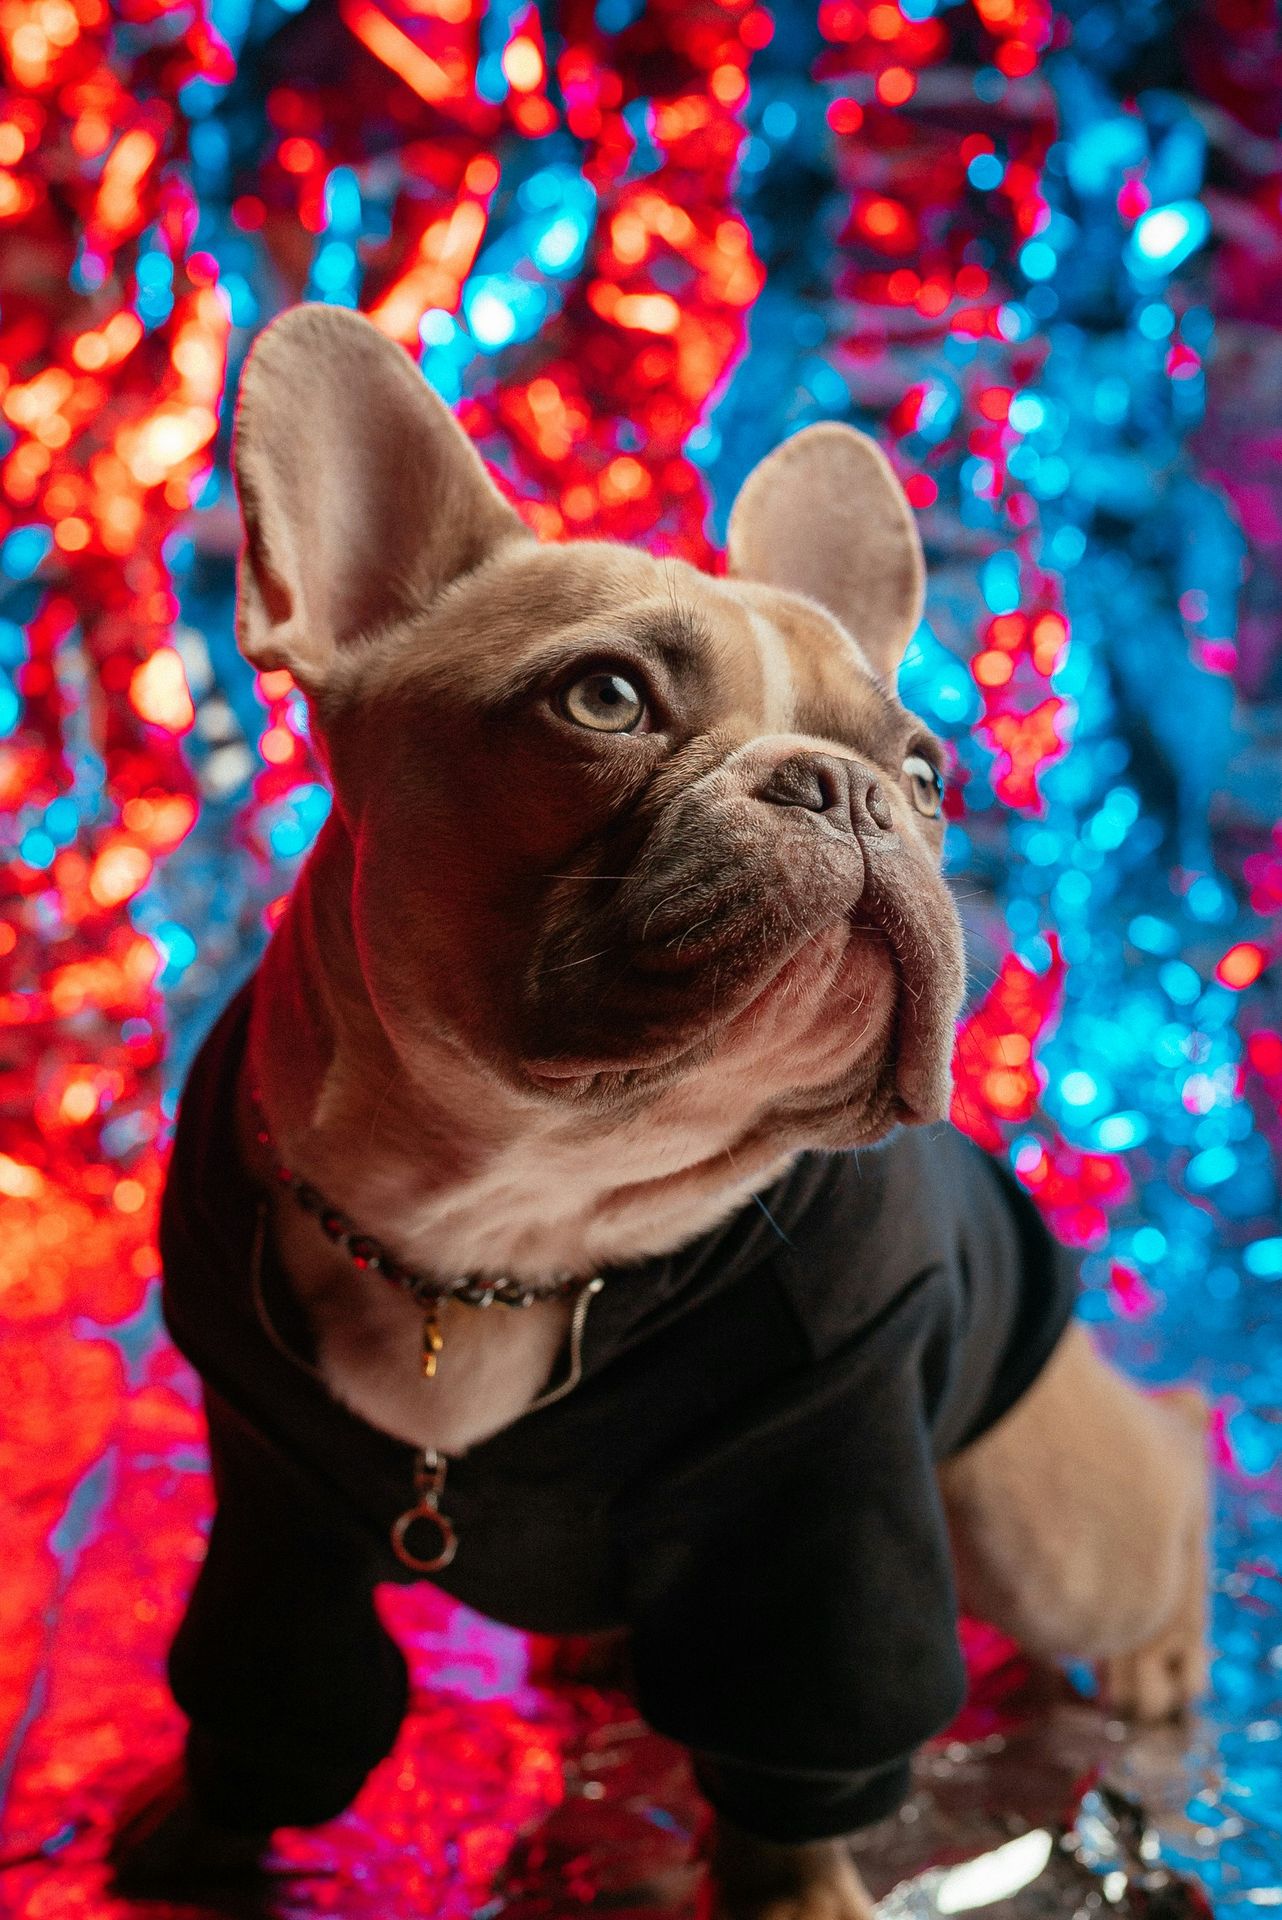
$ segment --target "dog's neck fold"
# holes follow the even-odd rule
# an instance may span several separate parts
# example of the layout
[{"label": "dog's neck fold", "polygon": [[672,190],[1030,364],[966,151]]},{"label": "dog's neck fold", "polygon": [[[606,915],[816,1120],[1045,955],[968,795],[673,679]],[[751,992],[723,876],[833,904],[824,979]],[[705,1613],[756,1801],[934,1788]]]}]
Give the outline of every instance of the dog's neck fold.
[{"label": "dog's neck fold", "polygon": [[444,1039],[422,1038],[409,1058],[388,1033],[365,989],[350,913],[354,849],[336,814],[325,828],[262,962],[255,989],[248,1069],[260,1088],[268,1120],[283,1157],[330,1200],[412,1266],[441,1273],[502,1273],[533,1283],[671,1251],[711,1226],[785,1170],[795,1156],[727,1124],[724,1100],[693,1092],[642,1114],[585,1128],[580,1119],[511,1088]]}]

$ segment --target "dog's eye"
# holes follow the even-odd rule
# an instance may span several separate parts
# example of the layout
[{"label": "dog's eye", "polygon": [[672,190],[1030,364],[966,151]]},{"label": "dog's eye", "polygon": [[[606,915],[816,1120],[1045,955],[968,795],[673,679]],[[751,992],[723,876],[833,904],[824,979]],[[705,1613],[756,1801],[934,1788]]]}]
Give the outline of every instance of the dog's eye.
[{"label": "dog's eye", "polygon": [[577,725],[596,731],[620,733],[634,730],[646,714],[646,702],[637,687],[623,675],[609,670],[597,670],[575,682],[561,695],[561,707],[566,716]]},{"label": "dog's eye", "polygon": [[937,817],[941,810],[944,793],[944,782],[941,774],[923,755],[915,754],[907,757],[903,766],[903,772],[908,781],[915,809],[927,817]]}]

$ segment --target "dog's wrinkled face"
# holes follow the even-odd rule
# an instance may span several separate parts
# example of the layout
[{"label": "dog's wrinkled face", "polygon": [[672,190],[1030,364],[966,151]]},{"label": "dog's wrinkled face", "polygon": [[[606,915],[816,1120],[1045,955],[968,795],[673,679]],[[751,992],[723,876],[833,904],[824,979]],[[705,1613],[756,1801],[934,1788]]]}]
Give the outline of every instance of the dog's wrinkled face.
[{"label": "dog's wrinkled face", "polygon": [[364,986],[401,1054],[442,1039],[526,1094],[597,1118],[642,1108],[672,1086],[701,1078],[747,1104],[743,1128],[777,1136],[781,1146],[864,1144],[901,1119],[936,1119],[947,1111],[949,1052],[962,981],[961,930],[940,873],[940,746],[892,694],[894,669],[920,608],[920,556],[907,507],[880,455],[851,430],[827,426],[796,436],[752,474],[734,509],[726,580],[613,544],[537,545],[493,488],[467,441],[400,351],[351,313],[306,307],[275,324],[254,353],[242,390],[235,455],[249,539],[241,579],[241,645],[257,666],[287,666],[307,691],[355,857],[353,923]]}]

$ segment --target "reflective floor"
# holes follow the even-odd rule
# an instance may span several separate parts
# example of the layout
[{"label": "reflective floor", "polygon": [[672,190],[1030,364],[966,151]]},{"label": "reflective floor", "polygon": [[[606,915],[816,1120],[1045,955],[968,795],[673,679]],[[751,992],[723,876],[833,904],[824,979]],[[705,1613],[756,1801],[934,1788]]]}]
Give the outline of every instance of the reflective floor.
[{"label": "reflective floor", "polygon": [[[30,1335],[11,1323],[5,1345],[5,1619],[0,1651],[7,1801],[0,1841],[0,1913],[15,1920],[78,1915],[100,1920],[223,1913],[377,1920],[468,1914],[526,1920],[580,1912],[696,1914],[705,1814],[680,1753],[641,1725],[618,1690],[563,1678],[568,1664],[556,1649],[482,1620],[426,1588],[384,1595],[388,1620],[411,1652],[416,1700],[400,1743],[346,1817],[319,1831],[282,1836],[265,1898],[174,1907],[118,1901],[108,1890],[104,1851],[120,1802],[176,1749],[181,1724],[163,1686],[163,1652],[200,1548],[207,1498],[193,1380],[154,1329],[151,1299],[108,1340]],[[860,1864],[886,1918],[981,1911],[993,1920],[1112,1913],[1154,1920],[1282,1906],[1277,1874],[1282,1666],[1274,1648],[1279,1595],[1267,1548],[1275,1517],[1267,1487],[1227,1478],[1220,1507],[1213,1700],[1195,1723],[1130,1738],[1064,1676],[1035,1672],[984,1628],[966,1627],[972,1699],[947,1738],[921,1757],[914,1796],[896,1818],[860,1838]]]}]

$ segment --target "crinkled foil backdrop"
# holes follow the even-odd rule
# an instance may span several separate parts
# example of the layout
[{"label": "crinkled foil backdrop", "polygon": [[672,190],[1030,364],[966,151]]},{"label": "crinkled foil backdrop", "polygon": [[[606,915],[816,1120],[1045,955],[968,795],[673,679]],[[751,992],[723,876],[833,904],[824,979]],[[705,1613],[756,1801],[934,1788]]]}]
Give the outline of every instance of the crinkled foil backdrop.
[{"label": "crinkled foil backdrop", "polygon": [[[1282,45],[1262,0],[822,0],[512,5],[443,0],[0,0],[0,1326],[5,1573],[0,1581],[0,1911],[22,1917],[117,1914],[100,1859],[115,1805],[177,1742],[161,1664],[208,1509],[194,1383],[158,1330],[153,1209],[176,1084],[202,1030],[252,962],[328,806],[288,677],[250,674],[231,640],[236,515],[227,473],[228,393],[255,329],[300,297],[358,305],[419,358],[543,538],[604,533],[713,563],[737,482],[782,435],[815,418],[849,418],[879,434],[919,511],[932,591],[903,689],[954,750],[950,865],[970,928],[973,1004],[958,1043],[957,1121],[1010,1161],[1059,1234],[1086,1252],[1087,1315],[1145,1379],[1198,1378],[1214,1396],[1221,1484],[1213,1699],[1192,1729],[1126,1746],[1083,1691],[1051,1685],[978,1628],[967,1634],[976,1696],[953,1737],[928,1754],[909,1813],[871,1843],[869,1875],[891,1914],[1223,1913],[1282,1904],[1279,1211],[1282,600]],[[394,1597],[420,1686],[406,1739],[343,1822],[281,1848],[280,1912],[349,1916],[691,1909],[699,1808],[679,1759],[592,1680],[549,1682],[545,1652],[426,1593]]]}]

